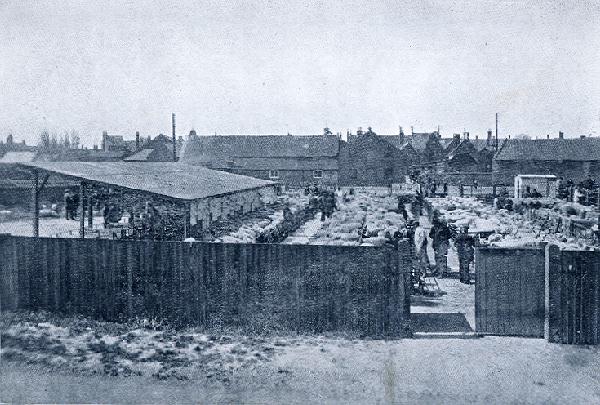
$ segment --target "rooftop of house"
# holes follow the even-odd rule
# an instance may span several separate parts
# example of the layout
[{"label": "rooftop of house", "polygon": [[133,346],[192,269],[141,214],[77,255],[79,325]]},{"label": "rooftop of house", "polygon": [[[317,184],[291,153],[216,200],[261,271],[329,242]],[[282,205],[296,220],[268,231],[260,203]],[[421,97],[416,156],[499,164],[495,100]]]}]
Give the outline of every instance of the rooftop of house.
[{"label": "rooftop of house", "polygon": [[106,151],[99,149],[64,149],[56,152],[41,152],[36,156],[35,161],[62,162],[106,162],[122,160],[125,155],[125,152],[120,150],[114,151]]},{"label": "rooftop of house", "polygon": [[546,161],[600,161],[600,138],[589,138],[561,139],[556,138],[552,139],[524,140],[507,139],[502,144],[495,156],[495,160],[500,161],[515,161],[539,160]]},{"label": "rooftop of house", "polygon": [[189,140],[181,157],[182,162],[197,163],[202,163],[206,160],[232,159],[238,157],[289,158],[307,158],[336,157],[339,152],[340,139],[336,136],[328,135],[305,135],[301,136],[291,135],[221,135],[217,136],[199,136]]},{"label": "rooftop of house", "polygon": [[56,173],[71,179],[84,180],[88,182],[115,186],[131,190],[145,192],[181,200],[194,200],[230,194],[240,191],[254,189],[274,185],[274,182],[209,169],[202,167],[173,162],[76,162],[32,162],[20,164],[21,166],[39,169],[47,172]]}]

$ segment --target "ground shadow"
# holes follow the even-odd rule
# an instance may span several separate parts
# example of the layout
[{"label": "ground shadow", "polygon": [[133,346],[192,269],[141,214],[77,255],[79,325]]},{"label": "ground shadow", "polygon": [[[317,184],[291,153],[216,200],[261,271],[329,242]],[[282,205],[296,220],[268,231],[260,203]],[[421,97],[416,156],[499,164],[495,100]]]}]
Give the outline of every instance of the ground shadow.
[{"label": "ground shadow", "polygon": [[439,333],[460,332],[473,332],[473,330],[468,322],[464,313],[411,313],[411,328],[413,332]]},{"label": "ground shadow", "polygon": [[419,307],[430,307],[443,306],[444,304],[440,296],[435,296],[415,295],[411,295],[411,305]]}]

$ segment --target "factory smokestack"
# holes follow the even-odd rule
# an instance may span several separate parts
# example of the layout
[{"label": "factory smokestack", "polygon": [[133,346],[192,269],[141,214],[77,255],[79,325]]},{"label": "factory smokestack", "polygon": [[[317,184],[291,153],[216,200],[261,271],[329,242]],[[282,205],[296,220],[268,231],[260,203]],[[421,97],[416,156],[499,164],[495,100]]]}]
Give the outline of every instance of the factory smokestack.
[{"label": "factory smokestack", "polygon": [[172,113],[172,132],[173,152],[173,161],[176,162],[177,160],[177,156],[176,151],[177,147],[176,134],[176,122],[175,113]]}]

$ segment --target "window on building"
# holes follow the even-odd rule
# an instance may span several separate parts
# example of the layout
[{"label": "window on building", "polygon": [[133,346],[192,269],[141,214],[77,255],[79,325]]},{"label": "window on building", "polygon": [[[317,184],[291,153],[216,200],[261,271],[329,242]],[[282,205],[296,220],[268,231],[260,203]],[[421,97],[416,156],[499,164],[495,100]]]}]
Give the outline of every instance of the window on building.
[{"label": "window on building", "polygon": [[269,178],[274,179],[278,179],[279,177],[279,171],[277,170],[270,170],[269,173]]},{"label": "window on building", "polygon": [[313,176],[314,178],[318,178],[319,179],[323,177],[323,173],[322,170],[316,170],[314,171],[313,172]]}]

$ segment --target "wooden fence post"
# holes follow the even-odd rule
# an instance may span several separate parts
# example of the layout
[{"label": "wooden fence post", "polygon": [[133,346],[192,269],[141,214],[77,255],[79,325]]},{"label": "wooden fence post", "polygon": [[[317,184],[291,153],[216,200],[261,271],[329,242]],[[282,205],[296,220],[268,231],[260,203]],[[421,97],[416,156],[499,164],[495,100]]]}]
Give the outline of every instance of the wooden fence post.
[{"label": "wooden fence post", "polygon": [[39,184],[38,186],[39,180],[39,176],[37,170],[33,170],[33,185],[32,183],[33,198],[32,211],[33,209],[33,237],[39,237]]},{"label": "wooden fence post", "polygon": [[79,198],[80,210],[80,229],[79,234],[80,238],[84,238],[85,236],[85,182],[82,181],[80,184],[80,194]]},{"label": "wooden fence post", "polygon": [[561,253],[559,249],[556,245],[547,245],[545,251],[545,311],[544,338],[549,342],[555,342],[561,338],[557,334],[560,329],[559,322],[561,322],[560,305],[560,297],[561,293],[560,289],[561,267]]}]

